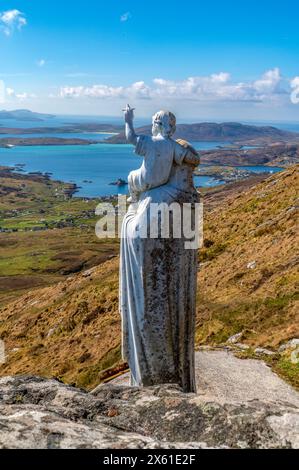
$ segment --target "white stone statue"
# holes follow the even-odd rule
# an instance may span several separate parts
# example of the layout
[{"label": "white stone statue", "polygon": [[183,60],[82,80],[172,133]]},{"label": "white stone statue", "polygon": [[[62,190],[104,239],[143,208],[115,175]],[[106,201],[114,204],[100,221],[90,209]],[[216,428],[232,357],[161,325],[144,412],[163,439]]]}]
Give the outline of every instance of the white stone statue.
[{"label": "white stone statue", "polygon": [[[127,141],[135,146],[135,153],[143,157],[141,167],[129,174],[130,205],[123,221],[122,229],[120,271],[120,309],[122,320],[122,358],[129,363],[131,374],[131,385],[147,386],[165,383],[177,383],[187,392],[195,392],[194,359],[195,307],[196,299],[197,250],[185,248],[185,238],[163,237],[160,232],[157,238],[151,238],[150,227],[157,222],[157,215],[152,215],[151,207],[153,203],[170,205],[175,202],[181,207],[186,203],[193,206],[198,200],[198,194],[193,185],[193,168],[199,164],[199,155],[186,141],[176,141],[171,138],[176,128],[176,118],[170,111],[160,111],[153,116],[152,136],[136,135],[133,125],[133,111],[128,104],[124,111]],[[176,218],[170,218],[170,235]],[[140,232],[146,226],[146,236]]]}]

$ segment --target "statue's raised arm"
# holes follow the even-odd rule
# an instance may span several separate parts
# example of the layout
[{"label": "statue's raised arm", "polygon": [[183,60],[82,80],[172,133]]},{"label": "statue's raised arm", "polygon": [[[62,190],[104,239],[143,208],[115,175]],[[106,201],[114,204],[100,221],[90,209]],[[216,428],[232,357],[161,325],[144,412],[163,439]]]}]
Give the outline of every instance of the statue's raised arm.
[{"label": "statue's raised arm", "polygon": [[125,133],[127,142],[131,144],[136,145],[137,143],[137,136],[135,132],[133,124],[134,116],[134,108],[131,108],[129,104],[127,104],[126,108],[122,111],[124,112],[125,126]]}]

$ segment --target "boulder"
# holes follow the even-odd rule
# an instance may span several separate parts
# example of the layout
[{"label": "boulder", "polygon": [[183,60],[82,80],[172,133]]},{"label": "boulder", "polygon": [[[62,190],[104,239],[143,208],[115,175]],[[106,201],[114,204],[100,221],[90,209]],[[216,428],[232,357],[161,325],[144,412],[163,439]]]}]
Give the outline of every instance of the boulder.
[{"label": "boulder", "polygon": [[144,388],[136,388],[115,383],[100,385],[91,393],[64,384],[54,379],[46,379],[30,376],[5,377],[0,379],[0,448],[50,448],[147,448],[162,448],[167,449],[190,448],[299,448],[299,409],[291,403],[279,403],[263,401],[258,399],[245,402],[232,401],[228,402],[193,393],[183,393],[178,386],[169,384]]}]

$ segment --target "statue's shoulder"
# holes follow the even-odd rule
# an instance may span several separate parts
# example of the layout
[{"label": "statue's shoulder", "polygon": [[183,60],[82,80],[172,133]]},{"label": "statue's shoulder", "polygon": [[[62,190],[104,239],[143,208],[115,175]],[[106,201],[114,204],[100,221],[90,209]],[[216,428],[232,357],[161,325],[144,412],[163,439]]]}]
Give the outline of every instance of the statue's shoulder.
[{"label": "statue's shoulder", "polygon": [[148,152],[151,152],[155,145],[155,144],[152,137],[153,136],[142,134],[137,137],[137,142],[135,148],[135,153],[141,156],[145,156]]},{"label": "statue's shoulder", "polygon": [[176,139],[176,141],[175,142],[182,147],[189,150],[191,152],[196,155],[198,154],[198,153],[191,144],[187,141],[183,139]]}]

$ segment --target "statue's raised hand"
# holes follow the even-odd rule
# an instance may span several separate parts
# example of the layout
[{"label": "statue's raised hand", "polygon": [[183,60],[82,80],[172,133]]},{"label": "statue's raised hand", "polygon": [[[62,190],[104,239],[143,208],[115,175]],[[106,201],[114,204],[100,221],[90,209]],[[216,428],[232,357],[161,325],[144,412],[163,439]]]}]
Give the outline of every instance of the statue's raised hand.
[{"label": "statue's raised hand", "polygon": [[125,122],[130,123],[132,123],[134,118],[134,109],[136,108],[131,108],[129,104],[128,103],[125,109],[123,109],[124,114]]}]

